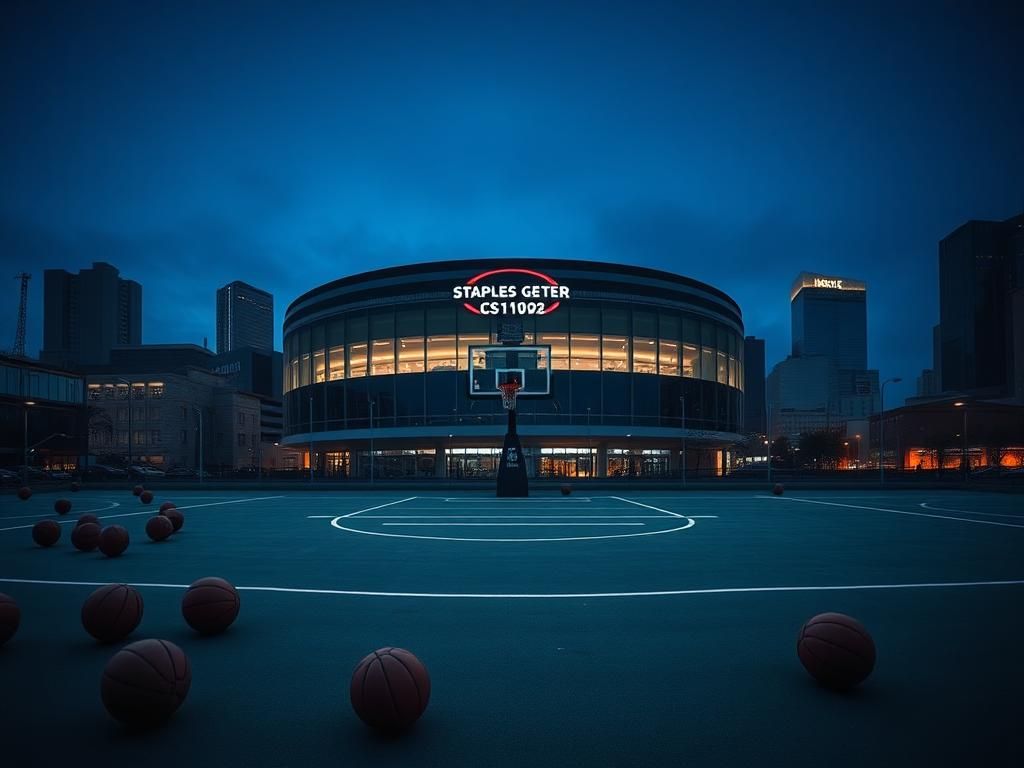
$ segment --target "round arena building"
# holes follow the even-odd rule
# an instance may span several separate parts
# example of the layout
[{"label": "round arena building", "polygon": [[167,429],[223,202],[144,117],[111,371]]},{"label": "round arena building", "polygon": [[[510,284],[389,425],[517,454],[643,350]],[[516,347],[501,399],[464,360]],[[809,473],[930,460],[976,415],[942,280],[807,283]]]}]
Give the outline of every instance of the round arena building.
[{"label": "round arena building", "polygon": [[626,265],[571,260],[485,259],[426,263],[371,271],[336,280],[305,293],[288,306],[284,322],[284,444],[303,452],[305,467],[323,478],[419,478],[482,479],[496,476],[507,419],[497,385],[512,377],[522,384],[516,404],[518,428],[529,477],[591,477],[680,478],[721,474],[731,463],[730,447],[742,439],[743,326],[740,307],[721,290],[678,274]]}]

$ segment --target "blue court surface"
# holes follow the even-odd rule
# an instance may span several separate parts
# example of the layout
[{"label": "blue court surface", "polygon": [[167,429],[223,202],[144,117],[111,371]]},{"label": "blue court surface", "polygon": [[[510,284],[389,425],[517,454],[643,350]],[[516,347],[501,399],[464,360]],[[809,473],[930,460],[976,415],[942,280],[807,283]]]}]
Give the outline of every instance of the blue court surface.
[{"label": "blue court surface", "polygon": [[[477,766],[1024,765],[1020,726],[1024,685],[1024,508],[1020,496],[942,491],[689,492],[541,492],[523,500],[472,492],[159,491],[149,507],[124,490],[69,493],[74,510],[62,519],[53,514],[54,494],[0,498],[0,589],[21,604],[21,629],[0,651],[0,725],[6,765]],[[145,602],[144,618],[129,641],[155,636],[179,644],[192,661],[193,683],[187,701],[165,727],[146,733],[126,732],[105,714],[98,692],[103,666],[120,645],[100,646],[85,633],[78,618],[82,603],[96,586],[111,582],[136,584]],[[383,645],[409,648],[430,670],[433,688],[429,708],[414,728],[398,741],[379,738],[359,721],[348,702],[349,679],[360,658]],[[804,621],[825,610],[848,613],[867,625],[879,652],[874,674],[853,693],[835,694],[816,685],[796,658],[796,635]],[[193,634],[180,615],[184,587],[203,576],[222,576],[241,590],[242,614],[224,635],[206,638]],[[78,552],[70,544],[70,528],[85,511],[128,528],[132,543],[120,559]],[[187,517],[184,528],[165,543],[149,542],[144,524],[163,500],[173,500]],[[64,534],[53,549],[35,547],[30,527],[45,516],[59,520]]]}]

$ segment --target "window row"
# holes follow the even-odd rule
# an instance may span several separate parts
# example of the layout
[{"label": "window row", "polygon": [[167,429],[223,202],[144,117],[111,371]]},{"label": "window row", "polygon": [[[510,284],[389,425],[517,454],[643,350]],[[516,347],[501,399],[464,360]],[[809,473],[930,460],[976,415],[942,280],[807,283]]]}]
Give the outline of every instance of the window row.
[{"label": "window row", "polygon": [[0,365],[0,395],[42,399],[58,402],[81,404],[83,397],[83,383],[80,378],[5,365]]},{"label": "window row", "polygon": [[131,387],[126,383],[110,384],[88,384],[88,400],[118,400],[141,399],[148,397],[152,399],[161,399],[164,394],[164,382],[136,383],[132,382]]}]

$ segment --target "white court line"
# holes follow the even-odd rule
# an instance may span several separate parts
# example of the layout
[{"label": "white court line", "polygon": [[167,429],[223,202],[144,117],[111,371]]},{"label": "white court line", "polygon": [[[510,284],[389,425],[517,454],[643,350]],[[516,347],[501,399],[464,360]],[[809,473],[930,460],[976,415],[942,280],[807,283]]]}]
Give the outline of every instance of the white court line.
[{"label": "white court line", "polygon": [[963,518],[917,512],[839,503],[792,497],[760,496],[758,498],[782,501],[790,501],[825,505],[873,511],[887,512],[904,515],[917,516],[995,526],[1015,528],[1022,529],[1024,525],[1016,525],[994,521]]},{"label": "white court line", "polygon": [[[0,516],[0,522],[6,522],[10,520],[32,518],[38,518],[42,519],[58,514],[55,512],[39,513],[30,515]],[[88,513],[93,513],[115,508],[121,505],[116,502],[112,502],[106,506],[101,508],[77,510],[73,509],[68,515],[80,515]],[[62,521],[58,519],[58,522],[67,522],[66,520]]]},{"label": "white court line", "polygon": [[418,497],[410,497],[400,500],[394,501],[349,513],[348,514],[339,516],[338,519],[347,518],[366,512],[414,500]]},{"label": "white court line", "polygon": [[535,527],[554,526],[558,527],[571,526],[643,526],[647,524],[637,522],[615,523],[575,523],[571,522],[545,523],[522,523],[518,522],[498,523],[463,522],[384,522],[381,526],[425,526],[434,527],[438,526],[461,527]]},{"label": "white court line", "polygon": [[962,514],[984,515],[989,516],[1003,517],[1021,520],[1024,521],[1024,515],[1019,515],[985,512],[979,512],[964,510],[942,508],[930,506],[926,503],[922,503],[918,506],[934,511],[952,512]]},{"label": "white court line", "polygon": [[[665,520],[665,515],[367,515],[362,519],[571,519],[575,520],[600,519],[652,519]],[[717,518],[717,516],[703,515],[694,515],[686,517],[703,518]]]},{"label": "white court line", "polygon": [[[725,594],[775,593],[954,588],[1005,586],[1024,586],[1024,579],[1012,580],[1002,580],[876,584],[741,587],[638,591],[583,593],[454,593],[398,592],[282,587],[258,586],[235,586],[240,591],[347,596],[413,598],[531,599],[579,599],[640,597],[681,596]],[[109,582],[43,580],[0,577],[0,583],[8,583],[51,586],[104,586]],[[153,583],[131,582],[132,586],[146,588],[188,589],[189,584]]]},{"label": "white court line", "polygon": [[665,513],[678,518],[686,518],[688,516],[669,511],[661,508],[624,498],[615,496],[608,497],[614,499],[646,508]]},{"label": "white court line", "polygon": [[[503,506],[515,504],[549,504],[556,503],[560,504],[579,503],[591,503],[591,497],[580,497],[569,499],[563,499],[558,497],[544,498],[517,498],[501,499],[493,497],[479,497],[457,498],[446,497],[442,500],[447,503],[471,503],[478,504],[482,502],[487,503],[492,503]],[[431,497],[421,497],[419,498],[431,499]]]}]

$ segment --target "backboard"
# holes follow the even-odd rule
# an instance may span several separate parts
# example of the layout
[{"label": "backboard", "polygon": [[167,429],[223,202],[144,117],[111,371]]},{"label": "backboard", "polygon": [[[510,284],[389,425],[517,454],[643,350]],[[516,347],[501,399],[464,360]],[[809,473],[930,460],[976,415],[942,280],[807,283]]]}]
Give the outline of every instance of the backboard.
[{"label": "backboard", "polygon": [[540,397],[550,395],[550,345],[525,346],[475,345],[469,347],[469,397],[501,398],[501,394],[498,385],[512,378],[518,379],[522,385],[517,397]]}]

